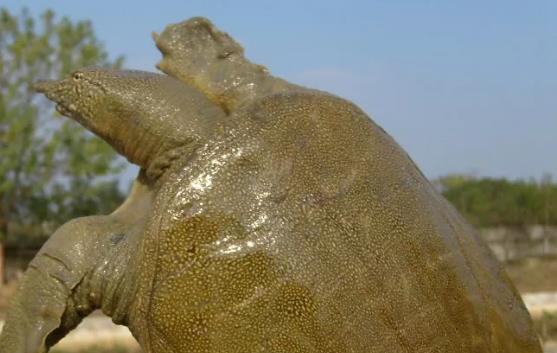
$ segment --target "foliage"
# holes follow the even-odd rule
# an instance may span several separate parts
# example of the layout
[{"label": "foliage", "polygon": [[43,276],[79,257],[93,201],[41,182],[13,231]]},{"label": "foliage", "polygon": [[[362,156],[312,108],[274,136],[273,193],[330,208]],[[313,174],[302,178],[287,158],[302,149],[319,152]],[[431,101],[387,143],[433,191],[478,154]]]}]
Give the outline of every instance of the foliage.
[{"label": "foliage", "polygon": [[539,181],[532,180],[528,181],[521,180],[511,181],[505,179],[485,178],[476,178],[460,175],[449,175],[436,181],[445,197],[472,223],[478,226],[520,226],[532,224],[557,225],[557,184],[553,182],[549,176]]},{"label": "foliage", "polygon": [[121,67],[123,57],[110,61],[102,44],[97,40],[90,21],[71,22],[66,16],[58,20],[53,11],[47,10],[36,18],[25,9],[16,15],[0,7],[0,237],[5,236],[11,226],[36,228],[46,221],[57,224],[80,215],[110,212],[123,197],[117,187],[116,177],[123,165],[114,152],[106,143],[93,136],[78,124],[61,117],[54,112],[50,103],[33,92],[32,85],[37,79],[50,79],[64,77],[78,67],[94,65],[108,67]]}]

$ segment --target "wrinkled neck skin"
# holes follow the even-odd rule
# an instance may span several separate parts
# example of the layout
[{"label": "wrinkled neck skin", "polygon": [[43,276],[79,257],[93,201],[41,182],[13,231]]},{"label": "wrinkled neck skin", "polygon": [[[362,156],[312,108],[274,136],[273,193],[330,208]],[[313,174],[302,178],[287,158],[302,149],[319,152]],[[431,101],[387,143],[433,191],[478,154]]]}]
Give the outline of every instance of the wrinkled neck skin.
[{"label": "wrinkled neck skin", "polygon": [[0,339],[0,353],[30,353],[45,352],[80,323],[83,318],[96,309],[100,309],[117,323],[128,324],[127,313],[135,292],[135,274],[132,269],[137,267],[132,264],[136,252],[138,248],[145,220],[152,198],[150,188],[137,180],[129,197],[119,209],[109,216],[95,216],[79,218],[66,223],[55,232],[31,262],[10,305],[5,326]]},{"label": "wrinkled neck skin", "polygon": [[[149,126],[149,112],[145,106],[137,105],[133,107],[125,105],[116,101],[107,100],[104,105],[100,105],[92,115],[83,117],[81,111],[74,113],[68,113],[68,116],[75,120],[107,142],[121,155],[127,158],[129,162],[145,169],[147,178],[151,180],[157,179],[177,153],[175,150],[193,149],[196,144],[195,139],[182,137],[178,139],[173,135],[174,131],[167,131],[165,126]],[[118,111],[117,120],[114,110]],[[153,115],[162,114],[155,111]],[[135,112],[132,108],[137,109]]]}]

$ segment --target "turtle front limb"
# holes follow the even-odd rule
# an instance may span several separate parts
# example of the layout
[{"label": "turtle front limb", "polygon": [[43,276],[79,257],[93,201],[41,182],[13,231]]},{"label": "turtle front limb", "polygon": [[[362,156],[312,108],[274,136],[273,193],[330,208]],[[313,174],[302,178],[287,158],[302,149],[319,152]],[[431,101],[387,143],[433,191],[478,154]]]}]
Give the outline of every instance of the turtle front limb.
[{"label": "turtle front limb", "polygon": [[21,282],[8,311],[6,324],[0,337],[0,353],[28,353],[45,352],[68,332],[80,323],[82,318],[93,310],[86,300],[81,299],[76,296],[79,287],[98,259],[93,259],[89,248],[88,233],[96,227],[96,222],[103,221],[105,217],[100,216],[77,219],[67,223],[58,229],[47,242],[32,261]]},{"label": "turtle front limb", "polygon": [[157,64],[157,68],[166,73],[196,87],[214,102],[218,104],[227,112],[231,112],[240,106],[257,98],[276,93],[304,89],[295,85],[270,75],[266,67],[251,62],[245,58],[242,46],[226,33],[219,30],[206,18],[196,17],[176,24],[167,26],[161,34],[152,34],[156,45],[163,55],[163,59]]},{"label": "turtle front limb", "polygon": [[217,128],[226,118],[226,113],[195,88],[169,76],[138,71],[120,71],[98,68],[89,68],[76,71],[68,78],[57,81],[47,80],[36,83],[35,89],[57,104],[57,108],[60,113],[76,121],[107,142],[119,153],[124,156],[131,162],[145,169],[148,177],[158,178],[178,154],[188,151],[192,152],[196,145],[201,145],[213,135]]},{"label": "turtle front limb", "polygon": [[[25,353],[46,352],[48,347],[54,343],[51,335],[62,325],[62,318],[68,306],[70,291],[66,285],[49,273],[52,269],[42,269],[32,266],[27,271],[18,290],[16,298],[11,304],[6,324],[0,337],[0,353]],[[66,320],[66,326],[75,326],[79,322],[72,320]]]},{"label": "turtle front limb", "polygon": [[5,326],[0,337],[0,353],[41,353],[45,352],[79,324],[83,318],[99,307],[117,323],[126,323],[128,310],[132,300],[135,281],[133,281],[134,273],[129,267],[133,255],[136,251],[141,238],[144,222],[151,205],[151,189],[137,180],[130,195],[121,207],[109,216],[94,216],[75,219],[61,226],[43,246],[29,266],[10,305]]}]

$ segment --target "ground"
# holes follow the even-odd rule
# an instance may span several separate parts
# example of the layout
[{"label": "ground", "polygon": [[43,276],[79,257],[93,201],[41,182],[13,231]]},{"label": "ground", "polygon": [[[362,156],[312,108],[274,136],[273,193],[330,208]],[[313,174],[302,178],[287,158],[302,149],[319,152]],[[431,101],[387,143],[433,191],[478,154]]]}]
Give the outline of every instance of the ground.
[{"label": "ground", "polygon": [[557,292],[557,276],[554,275],[557,273],[557,257],[547,257],[530,258],[511,262],[506,265],[507,271],[517,288],[521,293],[542,292]]}]

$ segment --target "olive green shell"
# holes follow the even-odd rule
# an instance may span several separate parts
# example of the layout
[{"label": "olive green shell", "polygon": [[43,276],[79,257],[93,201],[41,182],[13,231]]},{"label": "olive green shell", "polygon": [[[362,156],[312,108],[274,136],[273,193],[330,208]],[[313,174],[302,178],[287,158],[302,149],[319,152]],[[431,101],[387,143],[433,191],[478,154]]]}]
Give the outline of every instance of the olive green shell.
[{"label": "olive green shell", "polygon": [[273,94],[235,112],[214,140],[174,165],[161,180],[153,212],[141,249],[135,312],[144,315],[131,330],[142,333],[140,340],[147,352],[165,353],[326,352],[449,352],[541,352],[524,304],[499,263],[462,217],[438,194],[395,141],[353,104],[320,92]]}]

